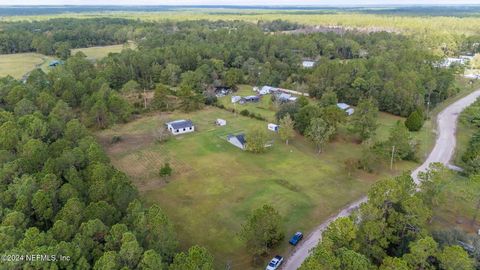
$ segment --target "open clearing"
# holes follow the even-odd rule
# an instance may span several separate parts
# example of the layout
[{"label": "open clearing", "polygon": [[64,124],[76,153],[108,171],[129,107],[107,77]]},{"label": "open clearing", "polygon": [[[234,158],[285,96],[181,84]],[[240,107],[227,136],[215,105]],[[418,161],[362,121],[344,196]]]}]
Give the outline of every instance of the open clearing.
[{"label": "open clearing", "polygon": [[97,46],[93,47],[83,48],[72,49],[71,52],[72,55],[80,51],[84,53],[87,57],[87,59],[93,60],[97,60],[106,57],[110,53],[120,53],[123,49],[130,48],[134,49],[135,47],[134,43],[132,42],[128,42],[130,43],[114,45],[102,46]]},{"label": "open clearing", "polygon": [[252,112],[257,115],[260,115],[266,119],[271,122],[275,122],[275,113],[277,109],[277,105],[271,100],[271,95],[266,95],[262,97],[259,102],[249,102],[244,104],[232,103],[230,98],[233,96],[241,96],[243,97],[252,95],[256,95],[257,93],[253,91],[253,87],[249,85],[239,85],[237,91],[232,94],[227,95],[223,97],[218,98],[218,102],[227,108],[231,109],[235,109],[239,112],[245,109],[252,113]]},{"label": "open clearing", "polygon": [[18,54],[8,54],[0,55],[0,77],[8,76],[9,75],[17,79],[21,78],[26,74],[37,67],[44,69],[44,64],[48,64],[48,62],[52,59],[51,57],[36,53],[20,53]]},{"label": "open clearing", "polygon": [[[0,55],[0,77],[2,77],[10,75],[16,79],[20,79],[35,68],[41,68],[44,72],[48,72],[50,68],[48,66],[51,60],[57,59],[53,56],[48,56],[37,53],[19,53],[17,54],[8,54]],[[85,48],[73,49],[72,54],[81,51],[86,54],[88,59],[95,60],[105,57],[110,53],[116,53],[125,48],[135,48],[135,44],[131,42],[127,44],[104,46]]]},{"label": "open clearing", "polygon": [[[252,154],[238,149],[225,140],[226,134],[244,131],[254,127],[266,128],[266,122],[235,115],[227,111],[208,107],[200,111],[189,114],[177,112],[169,114],[156,114],[140,118],[132,122],[96,133],[115,166],[126,173],[138,187],[144,199],[149,203],[158,202],[174,223],[183,249],[195,243],[205,246],[215,255],[217,266],[222,267],[230,260],[235,269],[249,269],[251,260],[237,234],[250,212],[266,203],[272,204],[283,215],[286,237],[298,230],[306,232],[344,206],[365,194],[374,182],[390,174],[396,174],[414,167],[414,163],[400,162],[396,164],[394,172],[385,171],[374,174],[367,174],[359,171],[349,176],[344,169],[344,161],[349,158],[358,158],[362,148],[340,133],[336,140],[327,146],[324,153],[317,155],[313,146],[301,136],[296,136],[288,146],[281,142],[274,133],[270,133],[275,141],[274,146],[263,154]],[[155,131],[168,119],[190,119],[196,124],[197,132],[175,137],[164,143],[155,143]],[[378,136],[384,137],[396,120],[401,118],[382,113]],[[158,171],[165,162],[169,162],[175,172],[166,184],[158,175]],[[284,254],[290,250],[286,239],[276,252]],[[213,124],[216,118],[227,119],[227,126],[218,127]],[[109,144],[113,135],[119,135],[123,138],[119,143]]]}]

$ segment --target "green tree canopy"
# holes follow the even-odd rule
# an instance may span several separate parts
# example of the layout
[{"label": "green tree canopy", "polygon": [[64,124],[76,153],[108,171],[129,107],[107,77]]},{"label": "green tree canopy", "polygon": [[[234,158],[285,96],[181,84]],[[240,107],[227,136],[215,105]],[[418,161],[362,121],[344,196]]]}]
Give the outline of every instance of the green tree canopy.
[{"label": "green tree canopy", "polygon": [[245,224],[242,225],[242,229],[240,235],[246,242],[247,249],[252,254],[256,256],[263,255],[269,252],[273,248],[277,246],[284,237],[284,234],[282,228],[282,218],[278,212],[270,205],[263,205],[262,207],[254,210]]}]

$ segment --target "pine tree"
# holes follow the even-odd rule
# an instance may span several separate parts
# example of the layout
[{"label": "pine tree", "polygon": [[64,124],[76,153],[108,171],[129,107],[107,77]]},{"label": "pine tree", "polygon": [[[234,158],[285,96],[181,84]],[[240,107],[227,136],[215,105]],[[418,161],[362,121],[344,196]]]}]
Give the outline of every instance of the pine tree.
[{"label": "pine tree", "polygon": [[410,115],[407,119],[406,118],[405,125],[409,130],[410,131],[419,131],[422,127],[424,122],[421,113],[417,111],[415,111],[410,114]]}]

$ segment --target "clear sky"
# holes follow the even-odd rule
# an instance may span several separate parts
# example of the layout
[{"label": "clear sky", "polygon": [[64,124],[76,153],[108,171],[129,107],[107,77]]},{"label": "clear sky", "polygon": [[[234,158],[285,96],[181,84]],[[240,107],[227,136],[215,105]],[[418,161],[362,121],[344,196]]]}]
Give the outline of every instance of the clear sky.
[{"label": "clear sky", "polygon": [[297,6],[301,5],[318,6],[334,6],[357,5],[404,5],[421,4],[430,5],[453,4],[457,5],[468,4],[480,4],[480,0],[339,0],[272,0],[0,0],[0,5],[282,5]]}]

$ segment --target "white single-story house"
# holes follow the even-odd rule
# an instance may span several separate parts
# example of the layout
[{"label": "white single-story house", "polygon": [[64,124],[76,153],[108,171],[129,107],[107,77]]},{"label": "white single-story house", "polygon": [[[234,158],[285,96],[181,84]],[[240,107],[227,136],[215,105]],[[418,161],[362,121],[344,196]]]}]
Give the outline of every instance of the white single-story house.
[{"label": "white single-story house", "polygon": [[241,96],[232,96],[231,99],[231,103],[235,103],[241,100]]},{"label": "white single-story house", "polygon": [[284,93],[280,93],[282,94],[278,95],[278,97],[277,97],[280,102],[287,102],[291,100],[289,99],[293,96],[292,95]]},{"label": "white single-story house", "polygon": [[470,55],[460,55],[459,58],[462,59],[467,60],[465,61],[470,61],[474,59],[474,56]]},{"label": "white single-story house", "polygon": [[462,57],[454,58],[450,57],[445,59],[439,63],[435,64],[436,67],[440,67],[445,68],[451,67],[453,65],[466,65],[470,60],[471,59],[466,57]]},{"label": "white single-story house", "polygon": [[306,60],[302,61],[302,64],[303,68],[312,68],[314,67],[316,62],[311,60]]},{"label": "white single-story house", "polygon": [[285,93],[280,90],[274,94],[276,98],[279,102],[295,102],[298,98],[290,94],[286,93]]},{"label": "white single-story house", "polygon": [[267,126],[268,130],[270,130],[276,132],[279,130],[279,125],[271,123],[270,122]]},{"label": "white single-story house", "polygon": [[166,123],[167,128],[173,135],[177,135],[187,133],[194,132],[195,130],[195,128],[193,122],[190,120],[185,120],[181,119],[183,120],[178,120]]},{"label": "white single-story house", "polygon": [[244,98],[246,102],[257,102],[261,99],[260,98],[259,96],[247,96],[243,98],[243,100]]},{"label": "white single-story house", "polygon": [[349,105],[345,103],[337,103],[337,107],[342,110],[346,110],[350,108],[350,105]]},{"label": "white single-story house", "polygon": [[264,86],[259,90],[259,94],[262,95],[270,94],[271,93],[277,91],[277,88],[270,86]]},{"label": "white single-story house", "polygon": [[346,112],[349,116],[353,114],[354,112],[354,108],[353,108],[349,105],[345,103],[337,103],[337,107],[342,110]]},{"label": "white single-story house", "polygon": [[226,120],[222,119],[216,119],[216,125],[221,126],[226,126],[227,122]]},{"label": "white single-story house", "polygon": [[469,79],[479,79],[480,77],[480,75],[476,74],[466,74],[465,73],[464,78]]},{"label": "white single-story house", "polygon": [[236,135],[228,135],[227,138],[228,142],[237,147],[243,150],[247,149],[246,148],[246,144],[245,135],[243,134],[238,134]]}]

